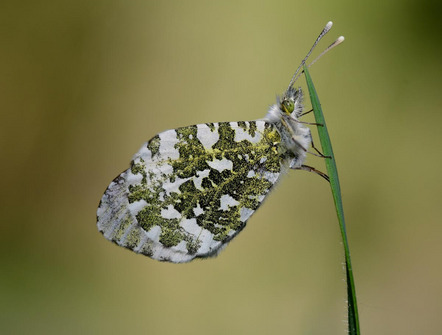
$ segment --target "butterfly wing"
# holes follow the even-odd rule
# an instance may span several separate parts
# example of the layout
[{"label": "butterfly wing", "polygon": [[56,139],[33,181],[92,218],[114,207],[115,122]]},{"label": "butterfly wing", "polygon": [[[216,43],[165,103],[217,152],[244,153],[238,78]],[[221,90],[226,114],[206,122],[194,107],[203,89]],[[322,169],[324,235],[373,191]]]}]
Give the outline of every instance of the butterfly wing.
[{"label": "butterfly wing", "polygon": [[108,239],[119,245],[161,261],[186,262],[198,257],[206,257],[215,255],[236,235],[243,229],[246,223],[279,178],[284,167],[284,160],[280,151],[280,135],[273,125],[264,121],[250,121],[248,122],[226,122],[194,125],[166,131],[159,134],[143,145],[131,162],[131,167],[116,178],[109,186],[102,197],[97,213],[97,225],[99,230]]}]

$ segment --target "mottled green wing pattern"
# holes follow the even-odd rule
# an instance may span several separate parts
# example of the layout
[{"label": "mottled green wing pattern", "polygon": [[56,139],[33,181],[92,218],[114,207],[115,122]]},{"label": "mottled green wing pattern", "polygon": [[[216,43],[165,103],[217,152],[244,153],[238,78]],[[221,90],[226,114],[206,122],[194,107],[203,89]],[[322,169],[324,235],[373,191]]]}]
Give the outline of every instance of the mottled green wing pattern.
[{"label": "mottled green wing pattern", "polygon": [[263,121],[250,121],[246,122],[229,122],[202,124],[169,130],[159,134],[143,145],[131,162],[131,167],[120,175],[110,184],[102,198],[97,213],[97,226],[106,238],[124,247],[158,260],[176,262],[186,262],[198,257],[206,257],[215,255],[237,234],[244,228],[246,222],[258,207],[279,178],[282,171],[287,165],[280,144],[281,138],[274,125]]}]

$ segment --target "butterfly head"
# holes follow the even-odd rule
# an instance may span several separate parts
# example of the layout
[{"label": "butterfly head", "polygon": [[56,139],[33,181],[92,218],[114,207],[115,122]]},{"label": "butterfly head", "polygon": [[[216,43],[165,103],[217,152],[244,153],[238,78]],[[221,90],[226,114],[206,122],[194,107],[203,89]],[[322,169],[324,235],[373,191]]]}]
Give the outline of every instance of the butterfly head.
[{"label": "butterfly head", "polygon": [[278,101],[280,110],[285,114],[289,115],[297,119],[302,112],[303,108],[302,102],[303,98],[302,90],[300,88],[296,88],[290,87],[283,95],[281,100]]}]

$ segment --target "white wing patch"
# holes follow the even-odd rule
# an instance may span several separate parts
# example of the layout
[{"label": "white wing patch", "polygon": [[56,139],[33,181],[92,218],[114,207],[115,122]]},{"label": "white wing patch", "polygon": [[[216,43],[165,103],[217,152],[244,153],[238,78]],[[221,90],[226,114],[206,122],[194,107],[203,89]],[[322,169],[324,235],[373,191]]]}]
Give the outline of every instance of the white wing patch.
[{"label": "white wing patch", "polygon": [[206,149],[211,150],[212,146],[219,141],[219,134],[217,130],[218,126],[215,123],[212,131],[207,124],[198,124],[197,127],[198,131],[197,132],[197,138]]},{"label": "white wing patch", "polygon": [[233,197],[228,194],[223,194],[220,199],[221,205],[219,209],[223,210],[225,211],[229,209],[229,207],[234,207],[240,204],[240,203],[233,198]]},{"label": "white wing patch", "polygon": [[216,159],[215,159],[212,161],[208,161],[207,163],[212,169],[216,169],[217,171],[221,172],[224,170],[232,170],[233,168],[233,163],[231,160],[224,158],[220,160]]}]

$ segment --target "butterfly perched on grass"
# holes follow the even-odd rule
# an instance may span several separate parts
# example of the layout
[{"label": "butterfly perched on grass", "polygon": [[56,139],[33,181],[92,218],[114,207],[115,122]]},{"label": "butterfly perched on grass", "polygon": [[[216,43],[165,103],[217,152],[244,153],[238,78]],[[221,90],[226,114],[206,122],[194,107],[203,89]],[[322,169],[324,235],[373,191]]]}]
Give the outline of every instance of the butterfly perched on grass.
[{"label": "butterfly perched on grass", "polygon": [[[303,164],[312,141],[310,130],[300,118],[303,114],[303,93],[301,89],[292,87],[300,73],[299,71],[318,42],[331,29],[330,21],[321,33],[310,51],[301,63],[284,94],[271,106],[263,119],[250,121],[207,123],[172,129],[158,134],[143,145],[133,158],[129,168],[112,181],[101,199],[97,212],[97,226],[106,238],[119,245],[158,260],[179,263],[217,255],[245,226],[247,221],[258,208],[283,174],[290,169],[302,169],[315,172],[327,179],[325,175],[311,167]],[[341,42],[343,38],[330,46],[327,50]]]}]

